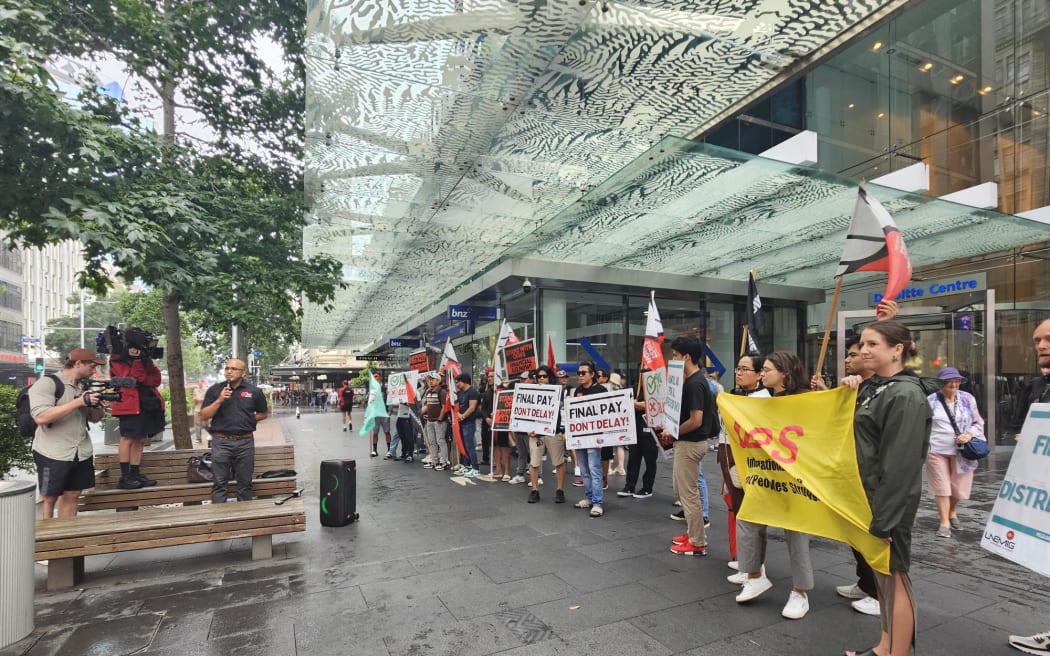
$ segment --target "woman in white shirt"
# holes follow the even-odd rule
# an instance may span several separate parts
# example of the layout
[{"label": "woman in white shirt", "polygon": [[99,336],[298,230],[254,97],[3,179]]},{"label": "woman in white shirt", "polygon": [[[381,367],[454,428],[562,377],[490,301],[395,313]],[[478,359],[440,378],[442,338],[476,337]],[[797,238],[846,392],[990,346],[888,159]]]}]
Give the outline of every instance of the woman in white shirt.
[{"label": "woman in white shirt", "polygon": [[986,441],[984,433],[984,421],[978,410],[975,396],[958,388],[967,380],[955,367],[946,367],[939,372],[937,378],[946,381],[941,391],[929,395],[928,399],[933,416],[930,444],[926,465],[928,487],[931,495],[935,497],[939,518],[938,537],[950,538],[952,529],[960,529],[957,509],[959,502],[970,498],[974,471],[977,467],[977,461],[966,459],[959,454],[958,447],[974,439]]}]

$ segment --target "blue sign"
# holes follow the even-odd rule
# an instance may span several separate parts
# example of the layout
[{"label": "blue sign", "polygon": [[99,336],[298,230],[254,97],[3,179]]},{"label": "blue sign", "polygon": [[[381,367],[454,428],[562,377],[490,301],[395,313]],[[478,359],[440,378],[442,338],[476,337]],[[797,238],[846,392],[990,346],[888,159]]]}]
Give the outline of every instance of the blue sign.
[{"label": "blue sign", "polygon": [[42,340],[40,338],[30,337],[26,337],[24,336],[20,338],[20,343],[38,343]]},{"label": "blue sign", "polygon": [[393,338],[389,340],[389,347],[394,348],[418,348],[422,345],[420,339],[414,338]]},{"label": "blue sign", "polygon": [[[986,279],[976,276],[948,280],[926,281],[919,285],[906,286],[896,297],[897,301],[936,297],[964,293],[972,293],[986,288]],[[872,305],[877,304],[883,297],[882,292],[872,294]]]},{"label": "blue sign", "polygon": [[443,330],[439,331],[432,336],[431,342],[435,344],[443,344],[450,339],[454,339],[468,335],[473,334],[475,329],[473,320],[468,320],[461,323],[455,324]]},{"label": "blue sign", "polygon": [[497,318],[497,308],[488,306],[452,305],[448,305],[448,319],[453,322],[466,320],[475,321],[495,321]]},{"label": "blue sign", "polygon": [[251,352],[251,356],[258,357],[263,356],[263,352],[258,350],[255,350]]}]

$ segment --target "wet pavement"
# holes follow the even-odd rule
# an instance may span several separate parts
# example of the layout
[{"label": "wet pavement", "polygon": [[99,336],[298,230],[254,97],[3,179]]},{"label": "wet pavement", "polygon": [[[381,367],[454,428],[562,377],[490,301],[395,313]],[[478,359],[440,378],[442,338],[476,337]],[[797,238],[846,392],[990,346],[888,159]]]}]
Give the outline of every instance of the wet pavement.
[{"label": "wet pavement", "polygon": [[[797,622],[780,616],[791,586],[786,547],[779,530],[771,530],[767,569],[775,588],[744,607],[734,603],[737,587],[727,582],[726,512],[720,499],[712,499],[709,557],[685,558],[668,552],[670,538],[684,530],[683,523],[671,521],[670,462],[660,462],[655,496],[644,501],[614,496],[624,478],[611,476],[604,519],[591,519],[571,505],[582,491],[567,484],[568,504],[554,505],[553,476],[546,467],[541,503],[526,504],[527,486],[478,481],[460,485],[443,472],[369,456],[366,439],[340,430],[338,413],[304,413],[301,420],[286,412],[278,417],[286,439],[296,445],[297,470],[307,490],[307,532],[274,536],[274,559],[253,563],[248,539],[86,558],[86,578],[79,589],[57,593],[44,592],[45,567],[37,564],[36,632],[0,654],[61,655],[327,655],[506,654],[510,656],[558,654],[654,655],[775,655],[841,654],[844,649],[866,648],[877,641],[878,619],[855,612],[834,588],[854,581],[852,556],[845,546],[815,538],[811,544],[816,583],[808,616]],[[1046,580],[980,549],[977,541],[1008,462],[1009,450],[1001,448],[978,473],[973,498],[959,509],[964,528],[949,539],[933,537],[937,522],[932,499],[924,500],[915,533],[913,577],[920,610],[916,654],[1017,654],[1006,643],[1007,633],[1029,634],[1050,629],[1050,588]],[[317,473],[320,460],[356,458],[359,522],[339,529],[319,526]],[[704,468],[712,491],[721,484],[716,464],[708,457]]]}]

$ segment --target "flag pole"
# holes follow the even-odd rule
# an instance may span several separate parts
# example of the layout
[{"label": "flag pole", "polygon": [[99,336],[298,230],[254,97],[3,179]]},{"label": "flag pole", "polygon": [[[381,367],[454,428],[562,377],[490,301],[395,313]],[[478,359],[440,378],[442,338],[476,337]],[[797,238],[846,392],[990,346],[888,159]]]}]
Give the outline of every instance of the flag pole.
[{"label": "flag pole", "polygon": [[740,353],[738,357],[742,357],[745,355],[749,328],[748,324],[744,324],[742,329],[742,333],[740,349]]},{"label": "flag pole", "polygon": [[822,370],[829,340],[832,323],[834,320],[842,284],[842,276],[838,276],[833,296],[829,307],[829,311],[818,359],[814,373],[819,374]]}]

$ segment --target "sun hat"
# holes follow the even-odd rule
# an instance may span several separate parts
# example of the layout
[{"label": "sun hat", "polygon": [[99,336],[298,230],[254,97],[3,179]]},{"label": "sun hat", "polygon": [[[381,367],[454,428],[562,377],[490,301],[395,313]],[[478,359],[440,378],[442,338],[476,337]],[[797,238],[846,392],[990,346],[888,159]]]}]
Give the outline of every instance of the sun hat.
[{"label": "sun hat", "polygon": [[937,375],[937,379],[944,380],[960,379],[961,383],[964,384],[969,380],[960,373],[958,369],[954,367],[945,367],[940,370]]}]

